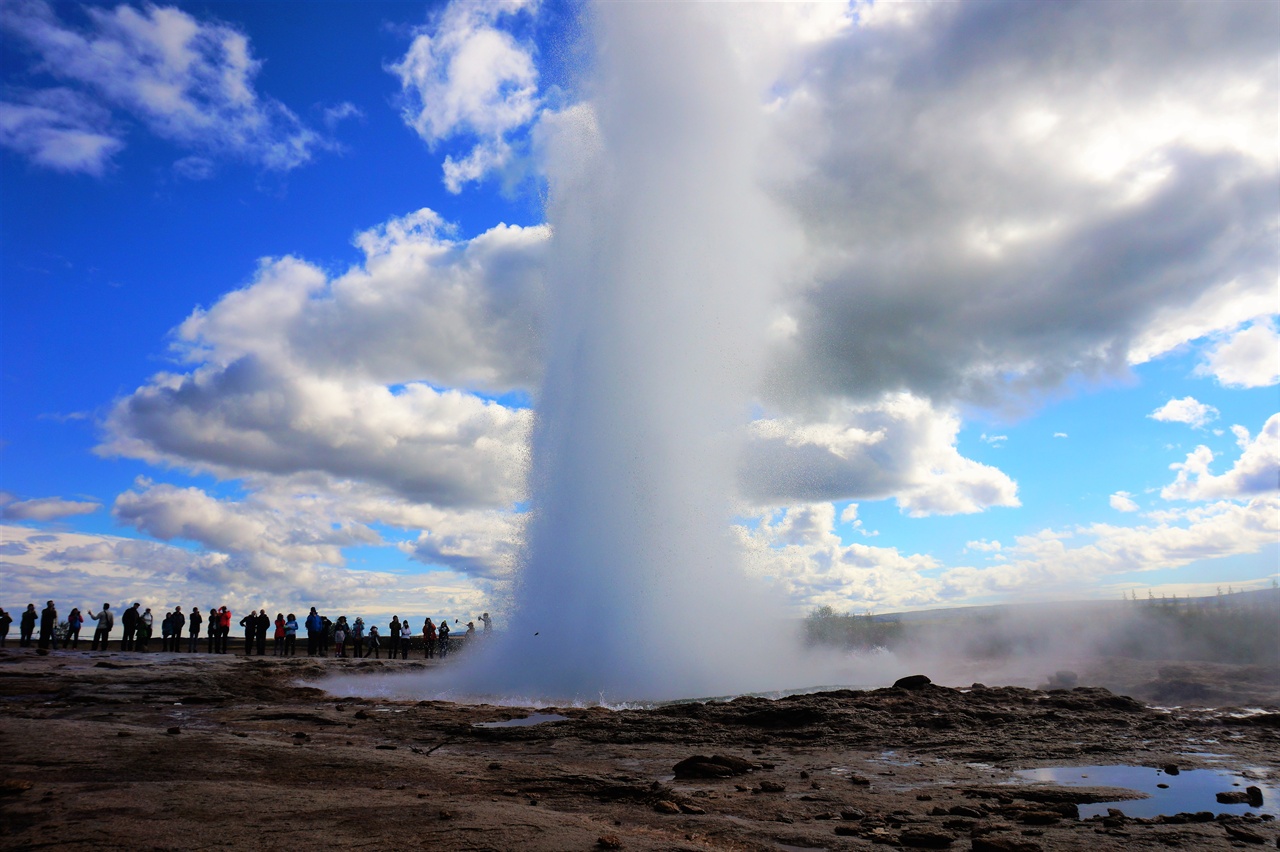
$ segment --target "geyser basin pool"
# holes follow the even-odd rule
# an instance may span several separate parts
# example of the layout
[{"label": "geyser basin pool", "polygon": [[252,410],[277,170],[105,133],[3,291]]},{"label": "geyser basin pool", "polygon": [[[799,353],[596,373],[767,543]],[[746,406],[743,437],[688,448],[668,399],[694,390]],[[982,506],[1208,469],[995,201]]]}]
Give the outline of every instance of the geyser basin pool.
[{"label": "geyser basin pool", "polygon": [[[1020,779],[1053,783],[1063,786],[1098,786],[1127,788],[1147,794],[1150,798],[1079,805],[1081,819],[1107,814],[1109,808],[1118,808],[1127,816],[1147,818],[1165,815],[1206,811],[1240,815],[1247,813],[1280,815],[1280,787],[1237,772],[1209,769],[1185,770],[1170,775],[1155,767],[1126,765],[1090,766],[1057,767],[1022,770],[1016,773]],[[1217,793],[1243,791],[1249,785],[1262,789],[1264,800],[1261,807],[1253,807],[1247,804],[1223,804],[1216,801]]]}]

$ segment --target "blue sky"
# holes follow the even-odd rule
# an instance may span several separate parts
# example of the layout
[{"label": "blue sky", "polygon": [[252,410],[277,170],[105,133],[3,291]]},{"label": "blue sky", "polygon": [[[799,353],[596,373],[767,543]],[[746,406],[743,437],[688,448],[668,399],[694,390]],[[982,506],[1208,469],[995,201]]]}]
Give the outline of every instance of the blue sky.
[{"label": "blue sky", "polygon": [[[558,241],[572,225],[571,161],[599,116],[605,157],[626,168],[624,105],[609,102],[592,56],[625,49],[587,7],[556,3],[215,2],[149,6],[28,2],[4,2],[0,160],[3,177],[0,416],[4,608],[50,598],[189,604],[188,598],[283,610],[313,603],[366,614],[497,611],[518,568],[532,410],[537,410]],[[1057,4],[1031,12],[1014,4],[709,5],[704,24],[731,40],[742,62],[722,78],[758,102],[759,167],[742,173],[784,223],[767,328],[745,329],[765,355],[742,440],[742,477],[727,486],[747,567],[771,579],[792,607],[882,611],[1044,597],[1115,597],[1130,589],[1180,594],[1271,585],[1277,576],[1280,505],[1280,340],[1277,336],[1277,8],[1274,4]],[[691,133],[660,103],[645,105],[677,146]]]}]

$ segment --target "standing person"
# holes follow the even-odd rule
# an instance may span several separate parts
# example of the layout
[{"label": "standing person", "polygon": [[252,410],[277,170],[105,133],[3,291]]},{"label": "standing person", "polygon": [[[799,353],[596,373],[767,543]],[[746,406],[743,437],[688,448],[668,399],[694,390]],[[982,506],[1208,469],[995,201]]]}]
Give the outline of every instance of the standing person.
[{"label": "standing person", "polygon": [[443,659],[447,656],[449,649],[449,634],[450,632],[447,619],[441,617],[437,632],[438,634],[438,648],[439,658]]},{"label": "standing person", "polygon": [[51,645],[54,651],[58,648],[55,633],[55,629],[57,625],[57,613],[54,601],[49,600],[45,609],[41,611],[40,620],[40,631],[38,645],[40,649],[49,650]]},{"label": "standing person", "polygon": [[98,650],[100,642],[102,651],[108,650],[109,635],[113,627],[114,617],[110,610],[110,603],[104,603],[99,614],[95,614],[88,610],[89,617],[97,621],[97,626],[92,644],[91,650]]},{"label": "standing person", "polygon": [[398,616],[393,615],[389,626],[388,637],[389,659],[394,659],[398,657],[401,635],[401,624]]},{"label": "standing person", "polygon": [[180,651],[181,637],[186,625],[187,619],[180,606],[176,606],[172,617],[172,630],[171,651],[176,653]]},{"label": "standing person", "polygon": [[244,628],[245,640],[244,656],[248,656],[252,654],[257,627],[257,611],[252,611],[238,622]]},{"label": "standing person", "polygon": [[408,617],[402,622],[401,633],[401,658],[407,661],[413,634]]},{"label": "standing person", "polygon": [[173,612],[168,612],[162,621],[161,629],[162,633],[162,652],[169,652],[171,649],[171,640],[173,633]]},{"label": "standing person", "polygon": [[147,651],[148,647],[149,641],[153,633],[153,624],[154,618],[149,607],[139,616],[134,647],[136,651]]},{"label": "standing person", "polygon": [[267,633],[271,629],[272,621],[265,608],[260,611],[257,621],[257,628],[255,637],[257,652],[259,656],[265,656],[266,639]]},{"label": "standing person", "polygon": [[218,639],[219,653],[226,654],[228,650],[228,640],[233,616],[231,611],[225,605],[220,607],[219,612],[219,632]]},{"label": "standing person", "polygon": [[308,656],[315,656],[319,647],[319,635],[323,625],[315,607],[310,607],[310,612],[305,621],[305,626],[307,633],[307,652]]},{"label": "standing person", "polygon": [[374,655],[376,659],[380,659],[380,655],[379,651],[380,647],[378,629],[376,625],[370,625],[368,635],[367,649],[364,655],[366,657],[370,654]]},{"label": "standing person", "polygon": [[285,632],[284,655],[291,657],[295,655],[296,649],[296,636],[299,626],[294,613],[289,613],[285,622]]},{"label": "standing person", "polygon": [[344,617],[340,616],[334,628],[334,639],[335,649],[334,658],[345,658],[346,629],[345,628]]},{"label": "standing person", "polygon": [[423,627],[424,647],[424,659],[432,659],[435,655],[436,637],[437,639],[436,628],[430,617],[426,617]]},{"label": "standing person", "polygon": [[330,645],[332,639],[333,623],[327,616],[320,616],[321,628],[319,638],[319,656],[324,657],[328,657]]},{"label": "standing person", "polygon": [[283,613],[278,613],[274,623],[273,644],[273,656],[283,656],[284,650],[284,643],[286,632],[286,622]]},{"label": "standing person", "polygon": [[492,632],[492,620],[488,612],[484,612],[479,619],[483,625],[483,633],[485,639],[489,638]]},{"label": "standing person", "polygon": [[29,603],[27,608],[22,614],[20,618],[20,647],[30,647],[31,643],[31,638],[34,632],[38,616],[33,603]]},{"label": "standing person", "polygon": [[198,650],[198,641],[203,618],[198,608],[193,606],[192,612],[188,620],[189,628],[189,634],[188,653],[196,653]]},{"label": "standing person", "polygon": [[2,608],[0,608],[0,648],[4,648],[6,644],[8,633],[13,620],[11,616]]},{"label": "standing person", "polygon": [[463,649],[469,649],[475,646],[474,644],[476,633],[474,622],[468,622],[466,631],[463,638],[464,638]]},{"label": "standing person", "polygon": [[220,621],[217,609],[211,605],[208,609],[209,616],[206,628],[207,652],[211,654],[216,652],[216,644]]},{"label": "standing person", "polygon": [[66,644],[73,648],[78,648],[79,635],[84,619],[78,608],[73,608],[69,614],[68,619],[68,630]]},{"label": "standing person", "polygon": [[136,634],[140,617],[139,609],[140,603],[136,602],[122,614],[122,622],[123,634],[121,647],[122,651],[135,651]]},{"label": "standing person", "polygon": [[363,619],[357,616],[352,626],[350,640],[352,644],[353,654],[353,658],[358,659],[362,657],[365,631]]}]

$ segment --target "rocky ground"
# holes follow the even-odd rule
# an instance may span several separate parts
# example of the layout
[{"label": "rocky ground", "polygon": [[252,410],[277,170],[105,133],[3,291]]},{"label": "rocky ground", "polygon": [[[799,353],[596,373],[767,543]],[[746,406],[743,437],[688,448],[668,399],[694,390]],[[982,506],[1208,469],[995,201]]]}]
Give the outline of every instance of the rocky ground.
[{"label": "rocky ground", "polygon": [[[1280,707],[1273,703],[1244,714],[1227,709],[1158,709],[1098,687],[1040,691],[1015,687],[897,688],[666,705],[649,709],[525,708],[341,697],[296,684],[339,671],[349,674],[434,666],[438,663],[56,652],[47,656],[13,649],[0,652],[0,849],[118,849],[749,850],[867,849],[879,846],[989,850],[1225,849],[1280,845],[1274,800],[1257,805],[1209,805],[1152,819],[1123,816],[1124,802],[1108,816],[1079,820],[1078,805],[1133,798],[1131,790],[1026,783],[1013,772],[1034,767],[1121,764],[1186,771],[1211,766],[1246,772],[1239,788],[1224,780],[1222,792],[1245,798],[1254,784],[1270,798],[1280,783]],[[536,713],[565,717],[535,725],[480,726]],[[1187,681],[1207,675],[1178,671],[1162,679]],[[1162,681],[1150,665],[1135,682]]]}]

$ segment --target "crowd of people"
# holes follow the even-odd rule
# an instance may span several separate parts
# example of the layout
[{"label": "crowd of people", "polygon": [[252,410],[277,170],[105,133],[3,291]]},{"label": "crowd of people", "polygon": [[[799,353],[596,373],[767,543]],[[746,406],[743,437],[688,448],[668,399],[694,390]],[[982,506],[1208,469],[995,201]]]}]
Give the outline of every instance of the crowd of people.
[{"label": "crowd of people", "polygon": [[[299,632],[306,634],[306,655],[381,659],[384,649],[388,659],[408,659],[411,648],[421,650],[425,659],[445,659],[453,648],[477,635],[488,636],[492,631],[492,619],[487,611],[477,618],[483,627],[478,632],[474,621],[467,621],[462,637],[455,636],[447,618],[426,618],[416,633],[409,620],[393,616],[384,634],[378,625],[366,624],[361,616],[351,621],[343,614],[332,620],[313,607],[300,623],[294,613],[278,613],[273,620],[265,609],[252,611],[237,621],[244,632],[244,655],[266,655],[268,633],[273,656],[296,656]],[[90,651],[106,650],[115,626],[115,614],[108,602],[96,613],[89,607],[72,609],[65,620],[60,622],[54,600],[38,613],[31,602],[19,617],[19,646],[53,650],[61,646],[78,650],[82,626],[91,620],[95,625]],[[161,652],[200,653],[200,639],[205,638],[204,652],[226,654],[234,616],[226,606],[209,607],[204,614],[194,605],[188,615],[177,605],[160,620]],[[155,618],[151,609],[135,603],[121,614],[120,651],[148,652],[155,628]],[[6,647],[9,631],[14,619],[0,607],[0,648]]]}]

